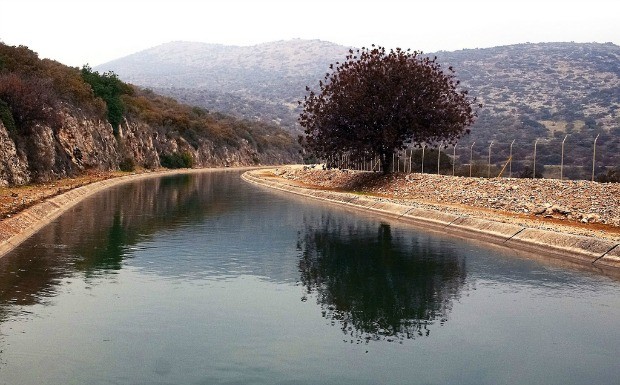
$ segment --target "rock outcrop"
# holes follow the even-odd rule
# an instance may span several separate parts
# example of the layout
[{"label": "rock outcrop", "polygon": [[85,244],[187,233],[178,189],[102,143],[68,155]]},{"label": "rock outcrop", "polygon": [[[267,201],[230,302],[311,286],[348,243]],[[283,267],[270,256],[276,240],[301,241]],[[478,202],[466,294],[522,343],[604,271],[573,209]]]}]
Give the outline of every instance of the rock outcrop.
[{"label": "rock outcrop", "polygon": [[53,127],[39,124],[32,128],[29,135],[14,135],[0,122],[0,186],[19,185],[35,181],[49,181],[64,177],[73,176],[90,169],[106,171],[118,169],[121,162],[128,159],[137,166],[148,168],[159,168],[161,154],[186,153],[191,155],[194,167],[231,166],[266,164],[280,164],[298,161],[295,154],[284,151],[260,152],[245,139],[236,145],[218,145],[205,138],[197,138],[193,144],[179,135],[172,135],[169,131],[151,126],[139,120],[134,121],[126,119],[115,136],[112,127],[108,122],[87,116],[77,109],[64,106],[60,127]]}]

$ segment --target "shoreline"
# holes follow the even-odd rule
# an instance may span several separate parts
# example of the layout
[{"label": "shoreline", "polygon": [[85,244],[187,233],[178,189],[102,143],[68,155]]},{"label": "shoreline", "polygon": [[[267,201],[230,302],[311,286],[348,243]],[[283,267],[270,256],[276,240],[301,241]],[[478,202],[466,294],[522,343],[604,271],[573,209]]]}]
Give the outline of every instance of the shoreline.
[{"label": "shoreline", "polygon": [[593,268],[620,276],[620,244],[618,240],[601,237],[577,235],[564,232],[541,229],[520,224],[502,222],[500,218],[478,218],[467,213],[452,212],[435,208],[395,202],[374,196],[350,192],[335,191],[292,181],[277,177],[272,171],[277,169],[264,167],[209,168],[164,170],[116,176],[80,186],[50,197],[0,221],[0,258],[7,254],[35,233],[81,201],[105,189],[127,183],[160,176],[230,171],[245,171],[240,177],[247,182],[278,190],[374,213],[434,230],[469,239],[477,239],[492,244],[535,254],[539,257],[555,259]]},{"label": "shoreline", "polygon": [[276,176],[272,171],[276,169],[264,169],[259,172],[250,171],[243,173],[242,177],[246,182],[336,204],[370,212],[434,230],[469,239],[477,239],[499,246],[535,254],[539,257],[551,258],[597,269],[598,271],[620,275],[620,242],[602,237],[578,235],[526,226],[522,224],[506,223],[497,218],[478,218],[471,215],[409,205],[387,201],[378,197],[348,192],[340,192],[300,183],[294,183]]},{"label": "shoreline", "polygon": [[180,169],[150,171],[111,177],[70,189],[60,194],[51,196],[38,203],[32,205],[0,221],[0,259],[7,254],[56,218],[88,197],[108,188],[140,180],[170,175],[178,175],[213,172],[253,170],[258,167],[246,167],[214,168]]}]

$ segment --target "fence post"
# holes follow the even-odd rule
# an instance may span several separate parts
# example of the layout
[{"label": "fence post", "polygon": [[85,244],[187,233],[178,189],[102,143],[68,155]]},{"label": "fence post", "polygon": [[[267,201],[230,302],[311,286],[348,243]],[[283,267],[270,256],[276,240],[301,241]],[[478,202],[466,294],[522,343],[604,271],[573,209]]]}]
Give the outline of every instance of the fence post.
[{"label": "fence post", "polygon": [[456,147],[458,143],[456,143],[454,144],[453,153],[453,165],[452,176],[456,175],[455,174],[456,152]]},{"label": "fence post", "polygon": [[533,179],[537,178],[536,177],[535,173],[536,169],[536,153],[538,138],[535,140],[534,149],[533,166]]},{"label": "fence post", "polygon": [[493,142],[492,140],[489,146],[488,159],[488,178],[490,178],[490,174],[491,160],[491,148],[493,144]]},{"label": "fence post", "polygon": [[595,167],[596,147],[596,143],[599,137],[600,133],[598,133],[594,141],[593,149],[593,153],[592,172],[592,176],[591,180],[593,183],[594,179]]},{"label": "fence post", "polygon": [[471,146],[470,149],[470,169],[469,176],[472,177],[472,167],[473,151],[473,147],[475,143],[475,141],[474,141]]},{"label": "fence post", "polygon": [[512,170],[511,172],[512,166],[512,155],[513,145],[515,141],[515,139],[512,140],[510,147],[509,164],[509,178],[512,178]]},{"label": "fence post", "polygon": [[424,163],[425,151],[426,145],[425,143],[422,147],[422,155],[421,170],[422,175],[424,172]]},{"label": "fence post", "polygon": [[561,151],[561,159],[560,176],[560,180],[563,180],[563,168],[564,150],[564,144],[566,139],[568,135],[565,135],[565,137],[562,142]]}]

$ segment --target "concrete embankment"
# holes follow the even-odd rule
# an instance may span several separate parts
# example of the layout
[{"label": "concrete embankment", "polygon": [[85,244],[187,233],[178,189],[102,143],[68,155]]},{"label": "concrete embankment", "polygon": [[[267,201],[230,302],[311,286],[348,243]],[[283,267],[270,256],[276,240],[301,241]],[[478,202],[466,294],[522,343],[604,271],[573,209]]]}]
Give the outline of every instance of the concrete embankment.
[{"label": "concrete embankment", "polygon": [[55,196],[22,211],[9,218],[3,219],[0,223],[0,258],[9,252],[60,215],[86,198],[107,188],[131,182],[168,175],[173,175],[230,170],[249,170],[248,166],[239,168],[220,168],[198,169],[167,170],[128,175],[104,180],[76,188],[59,195]]},{"label": "concrete embankment", "polygon": [[269,177],[262,171],[246,171],[241,177],[248,182],[296,194],[356,208],[405,221],[428,228],[468,238],[474,238],[512,249],[526,251],[542,257],[549,257],[593,267],[617,275],[620,271],[620,243],[610,240],[525,227],[524,226],[434,210],[425,209],[384,201],[378,198],[349,193],[337,192],[308,188],[288,183],[275,177]]}]

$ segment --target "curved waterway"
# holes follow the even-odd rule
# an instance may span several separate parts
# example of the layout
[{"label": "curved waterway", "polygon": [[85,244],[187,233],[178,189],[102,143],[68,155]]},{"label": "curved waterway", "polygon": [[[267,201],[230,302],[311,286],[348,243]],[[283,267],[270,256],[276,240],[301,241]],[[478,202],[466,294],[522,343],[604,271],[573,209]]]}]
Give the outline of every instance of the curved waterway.
[{"label": "curved waterway", "polygon": [[225,171],[159,178],[115,187],[85,200],[0,260],[0,384],[514,384],[611,384],[620,379],[620,282],[594,273],[560,266],[444,234],[428,233],[398,222],[257,187],[241,181],[238,172]]}]

